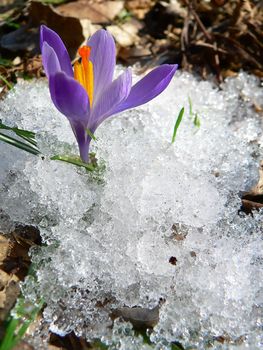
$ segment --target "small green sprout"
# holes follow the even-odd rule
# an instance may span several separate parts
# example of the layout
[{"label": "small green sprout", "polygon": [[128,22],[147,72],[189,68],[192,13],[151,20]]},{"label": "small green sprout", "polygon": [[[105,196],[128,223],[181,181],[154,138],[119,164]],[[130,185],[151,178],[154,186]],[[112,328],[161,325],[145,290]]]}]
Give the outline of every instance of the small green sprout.
[{"label": "small green sprout", "polygon": [[180,111],[176,121],[175,123],[172,139],[171,143],[174,143],[175,141],[177,130],[182,120],[182,119],[184,112],[184,107],[182,107]]},{"label": "small green sprout", "polygon": [[197,113],[195,113],[194,121],[193,122],[194,124],[197,128],[201,128],[200,127],[201,124],[200,119]]},{"label": "small green sprout", "polygon": [[191,120],[193,117],[193,112],[192,101],[189,95],[188,97],[189,109],[189,113]]},{"label": "small green sprout", "polygon": [[190,97],[191,96],[188,96],[189,110],[190,119],[193,120],[193,123],[195,127],[200,128],[201,124],[200,119],[197,112],[194,113],[193,110],[193,106],[192,101]]}]

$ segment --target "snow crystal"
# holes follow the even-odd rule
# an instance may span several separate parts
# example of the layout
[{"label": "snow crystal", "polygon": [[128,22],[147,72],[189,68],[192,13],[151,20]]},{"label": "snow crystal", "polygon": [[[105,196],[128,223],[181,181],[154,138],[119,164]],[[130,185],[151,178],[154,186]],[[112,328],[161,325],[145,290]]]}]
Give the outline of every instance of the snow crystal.
[{"label": "snow crystal", "polygon": [[[230,349],[238,342],[240,349],[259,349],[261,345],[263,275],[262,270],[262,211],[248,216],[240,213],[241,193],[248,190],[257,182],[259,161],[262,157],[262,121],[253,107],[261,104],[263,95],[257,78],[241,72],[238,77],[228,79],[219,89],[209,82],[201,81],[189,74],[177,72],[169,88],[159,97],[147,105],[124,113],[105,122],[96,132],[97,142],[92,142],[92,150],[105,169],[102,174],[93,174],[69,164],[50,160],[51,154],[77,154],[77,146],[67,121],[51,104],[46,81],[20,82],[0,105],[0,117],[5,123],[37,132],[37,138],[43,157],[29,155],[0,142],[1,156],[0,182],[2,231],[9,232],[13,222],[37,225],[46,245],[32,249],[32,259],[37,273],[37,283],[28,278],[22,289],[30,299],[41,295],[47,303],[44,313],[45,320],[53,331],[64,334],[72,330],[88,339],[100,338],[109,344],[119,343],[119,349],[151,349],[142,339],[135,336],[130,325],[116,320],[112,328],[112,311],[123,306],[153,308],[160,303],[160,319],[150,336],[157,348],[169,349],[168,343],[175,341],[192,348]],[[170,144],[174,125],[181,106],[185,106],[185,113],[174,144]],[[194,119],[197,115],[201,127],[195,126]],[[189,99],[192,103],[192,116],[189,109]]]}]

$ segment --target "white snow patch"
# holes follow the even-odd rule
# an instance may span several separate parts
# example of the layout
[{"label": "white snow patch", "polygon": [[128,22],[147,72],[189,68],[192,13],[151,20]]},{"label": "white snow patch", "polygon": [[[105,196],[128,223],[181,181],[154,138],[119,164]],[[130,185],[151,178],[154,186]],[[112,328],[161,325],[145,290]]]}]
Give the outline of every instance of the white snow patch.
[{"label": "white snow patch", "polygon": [[[98,158],[106,163],[104,175],[99,179],[72,165],[50,160],[50,154],[77,153],[76,143],[66,118],[59,113],[51,103],[46,81],[20,82],[0,105],[0,118],[6,123],[37,132],[38,143],[46,158],[31,156],[0,142],[1,161],[0,178],[1,210],[1,229],[7,232],[15,221],[38,226],[47,245],[32,251],[32,258],[37,269],[38,283],[36,287],[30,278],[23,287],[27,296],[41,295],[47,304],[43,317],[61,334],[72,330],[91,339],[97,337],[120,342],[119,349],[148,349],[141,339],[120,331],[122,325],[117,322],[111,331],[109,313],[115,307],[128,306],[154,307],[162,297],[165,301],[160,311],[160,319],[151,336],[158,349],[171,341],[180,341],[183,345],[205,350],[212,342],[215,349],[232,349],[231,343],[243,336],[240,348],[259,349],[262,323],[262,288],[263,284],[262,263],[262,212],[255,213],[253,217],[239,214],[241,192],[249,189],[256,183],[263,142],[262,133],[262,121],[253,108],[253,103],[261,104],[263,93],[256,78],[241,72],[238,77],[229,79],[218,89],[212,83],[200,81],[191,75],[177,72],[169,88],[159,97],[147,105],[124,113],[105,122],[95,133],[99,142],[91,144]],[[175,143],[170,144],[176,116],[183,105],[186,109]],[[189,116],[188,96],[192,99],[193,111],[198,113],[201,125],[198,130]],[[231,340],[222,345],[214,339],[223,336]],[[176,266],[169,263],[170,256],[177,257]]]}]

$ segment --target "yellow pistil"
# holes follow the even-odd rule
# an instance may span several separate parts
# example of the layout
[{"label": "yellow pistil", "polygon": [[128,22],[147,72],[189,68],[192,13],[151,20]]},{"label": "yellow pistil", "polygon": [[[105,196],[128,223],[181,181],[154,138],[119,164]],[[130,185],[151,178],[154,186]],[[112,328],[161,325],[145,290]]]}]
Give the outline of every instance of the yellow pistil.
[{"label": "yellow pistil", "polygon": [[87,92],[89,98],[90,104],[90,106],[92,106],[93,96],[94,85],[93,66],[92,62],[89,59],[91,48],[88,46],[82,46],[78,51],[78,52],[81,57],[81,62],[75,62],[74,67],[74,78],[84,87]]}]

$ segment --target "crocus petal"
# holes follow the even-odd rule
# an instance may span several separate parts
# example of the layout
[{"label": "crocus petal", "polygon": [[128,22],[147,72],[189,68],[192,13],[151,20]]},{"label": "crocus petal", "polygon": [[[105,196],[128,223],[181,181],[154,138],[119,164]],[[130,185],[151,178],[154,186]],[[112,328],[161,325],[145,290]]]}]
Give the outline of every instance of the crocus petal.
[{"label": "crocus petal", "polygon": [[61,39],[58,34],[49,28],[44,25],[42,25],[40,29],[40,46],[42,54],[43,54],[43,45],[45,41],[49,46],[51,46],[52,47],[56,54],[61,67],[61,70],[71,77],[73,77],[73,71],[68,53]]},{"label": "crocus petal", "polygon": [[94,74],[94,100],[99,99],[100,95],[107,86],[112,82],[113,78],[114,69],[116,62],[116,52],[114,39],[110,33],[103,29],[101,29],[91,36],[87,44],[91,49],[90,59],[93,64]]},{"label": "crocus petal", "polygon": [[178,66],[177,64],[171,65],[166,64],[156,68],[148,74],[131,88],[131,91],[128,97],[122,104],[118,106],[114,112],[114,114],[130,108],[133,108],[146,103],[151,100],[157,96],[167,87],[171,80]]},{"label": "crocus petal", "polygon": [[91,111],[91,116],[89,126],[90,128],[94,129],[104,120],[111,115],[112,115],[114,110],[117,109],[120,104],[126,99],[129,94],[131,89],[132,79],[131,70],[127,69],[104,90],[99,99],[94,106]]},{"label": "crocus petal", "polygon": [[48,78],[52,75],[62,70],[56,54],[53,48],[46,43],[48,42],[44,42],[42,48],[42,61],[45,71],[46,74]]},{"label": "crocus petal", "polygon": [[89,103],[88,96],[85,90],[77,81],[72,78],[68,77],[64,72],[59,72],[54,75],[50,75],[49,84],[51,97],[53,102],[59,111],[63,114],[72,122],[79,122],[83,124],[87,124],[89,116]]}]

